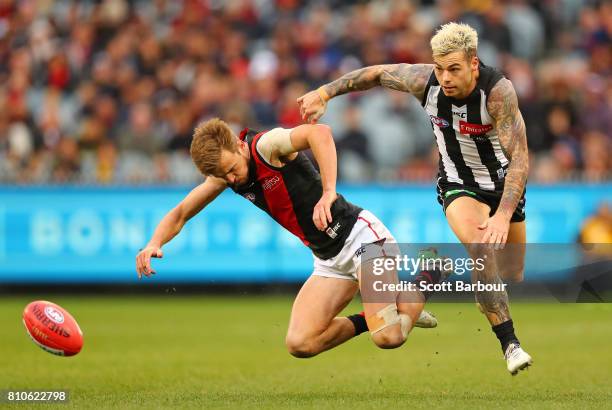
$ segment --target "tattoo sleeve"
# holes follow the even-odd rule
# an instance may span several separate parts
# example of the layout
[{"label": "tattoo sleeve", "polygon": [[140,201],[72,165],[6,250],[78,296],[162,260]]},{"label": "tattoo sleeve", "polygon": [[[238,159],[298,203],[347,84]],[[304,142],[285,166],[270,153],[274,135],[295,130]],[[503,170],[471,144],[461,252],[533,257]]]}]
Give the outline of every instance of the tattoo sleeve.
[{"label": "tattoo sleeve", "polygon": [[341,95],[349,92],[366,90],[377,86],[381,86],[400,91],[409,92],[421,100],[427,84],[433,70],[433,65],[429,64],[391,64],[389,65],[381,65],[371,66],[350,72],[336,80],[324,86],[327,93],[331,97]]},{"label": "tattoo sleeve", "polygon": [[524,191],[528,173],[528,153],[525,124],[519,110],[517,97],[511,82],[506,79],[502,79],[492,88],[487,104],[487,109],[495,121],[501,148],[510,162],[504,184],[504,189],[498,210],[510,218],[514,211]]},{"label": "tattoo sleeve", "polygon": [[[507,292],[504,290],[500,291],[476,291],[475,293],[476,299],[480,306],[492,325],[497,325],[505,322],[511,318],[509,310],[509,302]],[[502,285],[503,283],[497,274],[489,275],[485,280],[481,279],[481,283],[497,285]]]}]

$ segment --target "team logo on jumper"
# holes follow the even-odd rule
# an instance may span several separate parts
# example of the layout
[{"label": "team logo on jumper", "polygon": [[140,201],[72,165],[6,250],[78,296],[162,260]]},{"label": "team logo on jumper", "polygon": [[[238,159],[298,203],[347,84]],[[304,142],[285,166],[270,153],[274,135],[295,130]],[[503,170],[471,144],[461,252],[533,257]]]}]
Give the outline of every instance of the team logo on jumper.
[{"label": "team logo on jumper", "polygon": [[480,135],[485,134],[493,129],[493,126],[490,124],[474,124],[463,121],[459,121],[460,132],[463,134]]},{"label": "team logo on jumper", "polygon": [[339,221],[337,224],[332,227],[331,226],[326,229],[325,231],[328,236],[333,239],[334,239],[338,236],[337,232],[339,229],[341,225]]},{"label": "team logo on jumper", "polygon": [[430,115],[430,118],[432,123],[440,128],[445,128],[449,126],[450,125],[447,121],[442,118],[432,115]]},{"label": "team logo on jumper", "polygon": [[251,192],[247,192],[249,193],[244,194],[244,197],[250,201],[253,202],[255,202],[256,198],[255,194]]},{"label": "team logo on jumper", "polygon": [[464,119],[466,118],[467,114],[466,112],[456,111],[453,110],[452,113],[455,116],[457,116]]},{"label": "team logo on jumper", "polygon": [[275,176],[265,179],[262,183],[262,187],[264,191],[266,191],[274,189],[278,184],[281,180],[280,177],[275,175]]}]

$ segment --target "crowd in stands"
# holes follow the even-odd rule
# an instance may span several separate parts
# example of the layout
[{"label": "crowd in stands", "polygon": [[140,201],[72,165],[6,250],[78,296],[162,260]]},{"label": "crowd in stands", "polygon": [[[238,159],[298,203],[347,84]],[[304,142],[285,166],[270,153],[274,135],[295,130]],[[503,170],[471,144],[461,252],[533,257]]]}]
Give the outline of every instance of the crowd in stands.
[{"label": "crowd in stands", "polygon": [[[193,127],[200,121],[217,116],[226,120],[237,132],[243,127],[265,130],[275,126],[294,127],[302,123],[296,99],[306,92],[361,66],[388,63],[431,63],[429,40],[438,25],[450,21],[465,21],[479,32],[479,56],[483,62],[500,68],[513,81],[525,120],[530,150],[530,182],[551,183],[570,180],[596,182],[611,180],[612,162],[612,1],[567,0],[384,0],[362,1],[232,0],[102,0],[98,1],[0,0],[0,183],[17,184],[75,183],[94,184],[192,184],[202,180],[188,157]],[[332,99],[322,120],[331,126],[336,138],[341,182],[392,181],[433,181],[437,172],[438,155],[429,120],[416,99],[404,93],[379,88]]]}]

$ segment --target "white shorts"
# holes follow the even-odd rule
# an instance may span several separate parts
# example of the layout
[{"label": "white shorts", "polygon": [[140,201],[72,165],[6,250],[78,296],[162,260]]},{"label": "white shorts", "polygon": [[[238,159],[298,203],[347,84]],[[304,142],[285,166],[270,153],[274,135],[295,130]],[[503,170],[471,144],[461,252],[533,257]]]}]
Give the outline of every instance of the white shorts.
[{"label": "white shorts", "polygon": [[[396,239],[380,220],[369,211],[364,210],[360,212],[357,220],[345,242],[344,246],[338,255],[332,258],[324,260],[314,256],[314,269],[312,275],[358,281],[357,274],[362,261],[374,258],[398,255],[399,249]],[[372,244],[377,243],[378,245],[371,247],[366,247],[367,244]]]}]

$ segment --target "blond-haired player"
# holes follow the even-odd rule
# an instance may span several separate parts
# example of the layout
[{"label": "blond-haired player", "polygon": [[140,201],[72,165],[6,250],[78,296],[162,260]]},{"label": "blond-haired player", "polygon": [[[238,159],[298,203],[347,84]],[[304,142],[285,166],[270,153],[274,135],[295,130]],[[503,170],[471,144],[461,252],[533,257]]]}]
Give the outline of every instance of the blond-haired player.
[{"label": "blond-haired player", "polygon": [[[525,221],[525,188],[528,172],[528,155],[525,125],[518,107],[517,97],[511,82],[497,70],[482,63],[477,56],[478,38],[476,31],[467,24],[449,23],[442,26],[430,40],[434,64],[397,64],[370,66],[349,73],[334,81],[306,94],[298,99],[304,121],[315,123],[324,113],[329,99],[349,92],[366,90],[378,86],[407,92],[415,96],[429,115],[440,155],[439,171],[437,187],[438,200],[442,206],[451,229],[473,257],[487,257],[484,270],[473,272],[472,280],[499,282],[498,272],[505,277],[522,278],[524,254],[524,248],[518,245],[508,255],[495,255],[488,243],[502,248],[504,244],[524,244],[526,240]],[[501,292],[477,292],[476,298],[501,344],[509,371],[512,375],[532,364],[532,359],[520,346],[509,311],[507,293]]]}]

